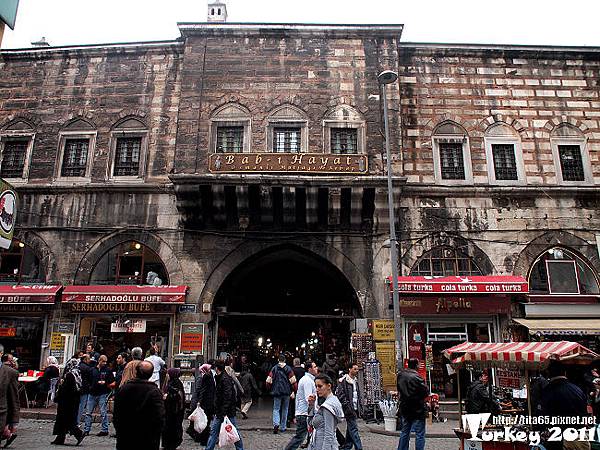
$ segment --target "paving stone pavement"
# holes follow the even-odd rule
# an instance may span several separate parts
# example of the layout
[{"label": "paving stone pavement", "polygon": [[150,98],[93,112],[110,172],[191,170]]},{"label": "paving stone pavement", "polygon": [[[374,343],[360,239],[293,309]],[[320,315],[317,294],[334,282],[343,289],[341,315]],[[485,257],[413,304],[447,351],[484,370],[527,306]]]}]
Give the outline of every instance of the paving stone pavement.
[{"label": "paving stone pavement", "polygon": [[[65,447],[55,447],[49,444],[53,438],[51,435],[53,423],[49,421],[27,419],[20,422],[18,433],[19,436],[9,448],[17,450],[21,449],[26,450],[59,449]],[[267,431],[256,431],[242,430],[242,436],[245,450],[282,450],[291,437],[293,432],[288,431],[282,434],[275,435]],[[393,450],[397,448],[398,438],[364,431],[361,436],[364,450]],[[84,440],[80,447],[96,450],[115,449],[115,439],[107,437],[97,437],[93,435],[99,431],[99,424],[94,424],[91,435]],[[429,438],[426,443],[426,450],[458,450],[458,440],[449,438]],[[191,440],[188,436],[184,434],[184,443],[178,449],[185,450],[200,450],[204,448]],[[67,445],[74,446],[76,441],[71,437],[67,437]],[[414,449],[414,443],[411,443],[411,450]],[[115,432],[111,425],[111,433]]]}]

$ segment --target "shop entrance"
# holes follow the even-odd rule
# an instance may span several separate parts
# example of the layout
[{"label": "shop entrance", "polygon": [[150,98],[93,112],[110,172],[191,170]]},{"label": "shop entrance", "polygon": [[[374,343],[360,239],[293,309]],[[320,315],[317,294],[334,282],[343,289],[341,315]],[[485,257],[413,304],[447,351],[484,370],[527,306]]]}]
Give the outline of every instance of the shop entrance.
[{"label": "shop entrance", "polygon": [[228,276],[215,297],[214,310],[216,314],[217,338],[217,353],[228,353],[251,363],[255,367],[270,367],[277,355],[284,353],[291,357],[312,358],[322,364],[327,354],[335,353],[341,363],[350,356],[350,321],[360,315],[360,308],[353,288],[343,274],[332,264],[313,254],[294,247],[286,247],[260,254],[248,259]]}]

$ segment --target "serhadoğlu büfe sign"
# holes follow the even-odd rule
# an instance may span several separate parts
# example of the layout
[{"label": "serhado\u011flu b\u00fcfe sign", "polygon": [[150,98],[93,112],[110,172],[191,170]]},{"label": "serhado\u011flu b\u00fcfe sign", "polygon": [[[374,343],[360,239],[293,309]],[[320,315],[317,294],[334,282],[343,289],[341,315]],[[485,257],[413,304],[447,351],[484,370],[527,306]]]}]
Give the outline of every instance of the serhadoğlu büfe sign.
[{"label": "serhado\u011flu b\u00fcfe sign", "polygon": [[184,303],[187,291],[187,286],[126,286],[70,286],[65,288],[62,296],[63,302],[70,303]]}]

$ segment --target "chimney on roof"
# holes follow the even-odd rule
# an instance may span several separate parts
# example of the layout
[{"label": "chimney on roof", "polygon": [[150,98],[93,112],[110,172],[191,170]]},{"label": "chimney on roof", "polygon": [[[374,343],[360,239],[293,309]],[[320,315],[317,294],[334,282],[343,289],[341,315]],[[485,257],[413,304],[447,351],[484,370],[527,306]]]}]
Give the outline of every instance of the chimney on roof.
[{"label": "chimney on roof", "polygon": [[50,47],[50,44],[47,42],[45,37],[43,37],[38,41],[34,42],[30,42],[32,46],[37,48]]},{"label": "chimney on roof", "polygon": [[227,8],[224,0],[208,0],[208,7],[207,22],[226,22],[227,18]]}]

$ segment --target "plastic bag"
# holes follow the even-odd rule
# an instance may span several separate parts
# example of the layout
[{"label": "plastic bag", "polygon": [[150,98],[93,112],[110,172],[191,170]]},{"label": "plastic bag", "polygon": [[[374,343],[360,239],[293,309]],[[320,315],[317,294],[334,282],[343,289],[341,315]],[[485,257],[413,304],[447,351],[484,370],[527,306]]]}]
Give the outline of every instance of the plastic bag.
[{"label": "plastic bag", "polygon": [[193,424],[194,429],[197,433],[201,433],[208,425],[208,420],[206,414],[200,406],[197,406],[196,408],[188,418]]},{"label": "plastic bag", "polygon": [[234,444],[240,440],[240,437],[237,430],[231,422],[228,417],[225,417],[221,425],[219,436],[219,447],[225,447],[229,445]]}]

